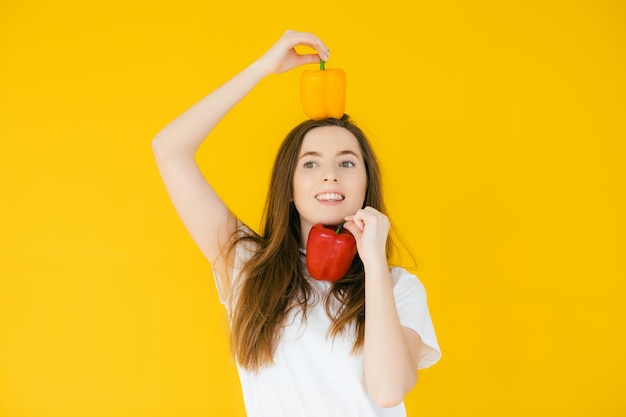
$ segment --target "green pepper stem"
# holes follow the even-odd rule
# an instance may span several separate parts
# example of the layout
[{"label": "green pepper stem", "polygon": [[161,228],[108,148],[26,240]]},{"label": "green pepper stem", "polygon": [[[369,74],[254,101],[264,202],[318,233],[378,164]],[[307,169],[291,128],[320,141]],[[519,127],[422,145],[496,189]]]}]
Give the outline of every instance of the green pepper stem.
[{"label": "green pepper stem", "polygon": [[345,222],[341,224],[340,224],[336,230],[336,232],[335,230],[336,234],[339,234],[345,223]]},{"label": "green pepper stem", "polygon": [[320,61],[320,70],[325,70],[325,63],[321,58]]}]

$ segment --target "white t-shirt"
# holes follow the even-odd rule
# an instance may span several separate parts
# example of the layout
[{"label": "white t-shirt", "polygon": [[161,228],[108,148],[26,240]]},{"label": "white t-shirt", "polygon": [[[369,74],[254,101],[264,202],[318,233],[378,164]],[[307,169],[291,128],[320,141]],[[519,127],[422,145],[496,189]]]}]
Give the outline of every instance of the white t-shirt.
[{"label": "white t-shirt", "polygon": [[[238,366],[247,417],[406,417],[404,404],[389,408],[379,408],[370,396],[366,387],[363,372],[363,353],[352,354],[354,335],[352,331],[332,338],[327,335],[331,324],[324,308],[324,296],[331,286],[330,282],[318,281],[305,274],[318,296],[314,297],[318,302],[308,309],[306,322],[301,320],[301,314],[295,313],[290,316],[274,355],[274,365],[260,369],[256,374]],[[427,304],[425,289],[417,277],[402,268],[394,267],[391,271],[396,307],[402,325],[417,332],[428,347],[419,359],[418,369],[429,367],[439,360],[441,355]],[[244,278],[240,276],[241,268],[252,254],[240,244],[235,253],[233,284]],[[228,306],[226,296],[218,284],[221,302]]]}]

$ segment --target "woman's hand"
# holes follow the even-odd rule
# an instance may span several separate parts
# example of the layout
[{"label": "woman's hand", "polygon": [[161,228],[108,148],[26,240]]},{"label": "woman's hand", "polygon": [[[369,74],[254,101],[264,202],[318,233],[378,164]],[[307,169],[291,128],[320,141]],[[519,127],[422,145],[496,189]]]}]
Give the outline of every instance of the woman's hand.
[{"label": "woman's hand", "polygon": [[363,209],[359,209],[355,214],[345,218],[346,222],[343,227],[352,233],[357,243],[357,249],[360,257],[365,264],[372,261],[387,262],[386,255],[386,244],[390,226],[389,219],[382,213],[372,207],[368,206]]},{"label": "woman's hand", "polygon": [[[281,37],[256,63],[265,67],[268,74],[278,74],[289,70],[301,65],[319,63],[320,59],[327,61],[329,57],[329,53],[327,47],[321,40],[311,33],[287,30]],[[296,46],[307,46],[315,50],[317,54],[298,54],[295,49]]]}]

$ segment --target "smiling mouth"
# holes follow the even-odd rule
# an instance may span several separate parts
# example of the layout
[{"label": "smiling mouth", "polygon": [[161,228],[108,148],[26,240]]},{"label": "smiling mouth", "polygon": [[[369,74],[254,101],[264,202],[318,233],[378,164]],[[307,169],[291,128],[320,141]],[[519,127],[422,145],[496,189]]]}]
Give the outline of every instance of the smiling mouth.
[{"label": "smiling mouth", "polygon": [[322,202],[332,203],[342,201],[346,198],[344,196],[338,193],[323,193],[315,196],[315,199]]}]

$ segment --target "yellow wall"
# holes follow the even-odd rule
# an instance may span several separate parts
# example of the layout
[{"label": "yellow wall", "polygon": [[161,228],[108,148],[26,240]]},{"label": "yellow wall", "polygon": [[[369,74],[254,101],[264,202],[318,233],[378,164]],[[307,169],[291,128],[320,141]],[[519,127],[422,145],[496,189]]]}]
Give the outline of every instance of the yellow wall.
[{"label": "yellow wall", "polygon": [[[618,1],[440,2],[292,2],[165,1],[161,2],[7,1],[0,8],[0,417],[103,416],[244,416],[236,372],[228,353],[225,318],[207,264],[186,234],[169,203],[151,155],[150,140],[172,118],[255,59],[288,28],[315,31],[333,52],[329,66],[343,67],[349,78],[347,111],[369,132],[383,163],[391,215],[415,254],[444,354],[442,362],[420,374],[420,383],[406,400],[411,416],[625,416],[625,256],[626,100],[626,7]],[[253,226],[258,224],[271,161],[281,136],[304,117],[298,103],[298,71],[266,79],[224,121],[198,156],[203,168],[232,209]]]}]

